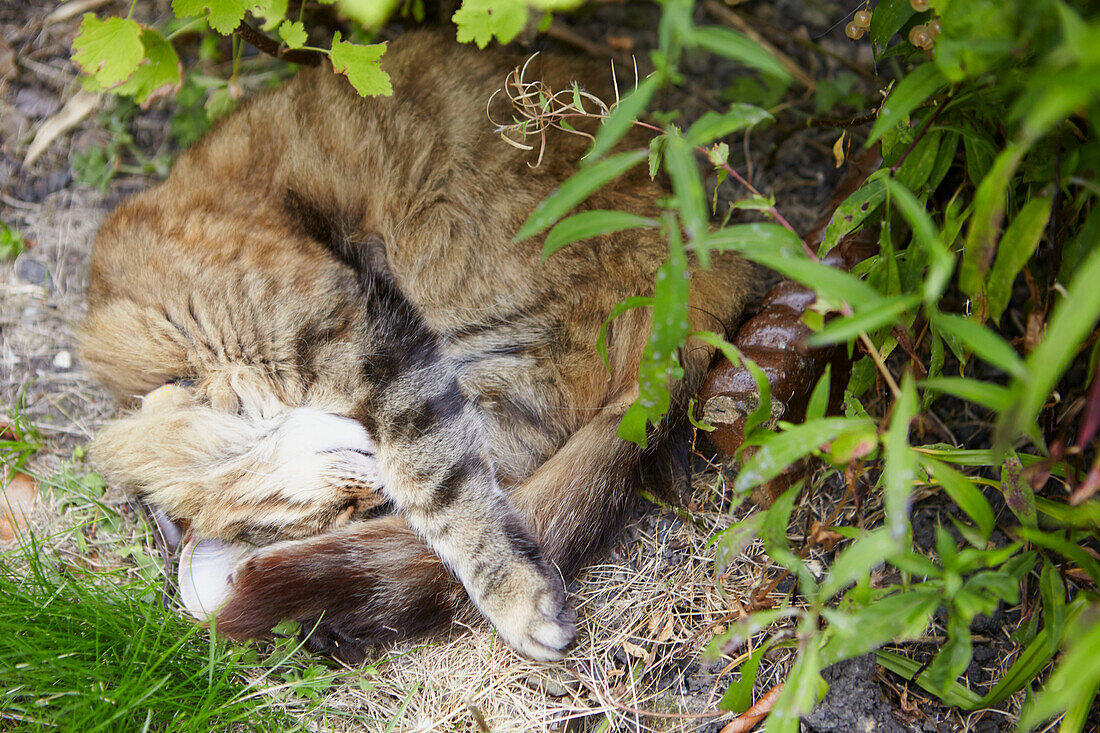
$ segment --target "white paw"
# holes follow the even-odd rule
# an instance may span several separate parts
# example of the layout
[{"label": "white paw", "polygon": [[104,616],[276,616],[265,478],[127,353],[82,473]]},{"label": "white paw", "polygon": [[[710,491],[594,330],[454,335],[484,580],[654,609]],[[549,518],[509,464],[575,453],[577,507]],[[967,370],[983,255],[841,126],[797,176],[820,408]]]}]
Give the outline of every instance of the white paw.
[{"label": "white paw", "polygon": [[216,539],[198,541],[189,533],[181,552],[178,577],[182,600],[187,611],[199,621],[205,621],[225,603],[231,594],[231,581],[234,570],[241,561],[249,557],[256,549],[248,545],[225,543]]}]

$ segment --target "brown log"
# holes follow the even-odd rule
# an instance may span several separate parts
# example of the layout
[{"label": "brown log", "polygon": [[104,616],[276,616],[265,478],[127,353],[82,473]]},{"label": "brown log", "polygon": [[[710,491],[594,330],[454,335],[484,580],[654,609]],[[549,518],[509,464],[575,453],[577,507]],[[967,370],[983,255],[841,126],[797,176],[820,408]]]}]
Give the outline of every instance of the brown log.
[{"label": "brown log", "polygon": [[[771,421],[783,420],[795,422],[803,419],[808,398],[829,363],[833,364],[830,402],[834,410],[842,395],[850,365],[844,349],[837,347],[810,349],[804,343],[811,331],[801,319],[817,297],[811,289],[789,280],[783,280],[769,290],[761,302],[759,312],[743,324],[733,341],[743,355],[760,367],[768,379],[772,400]],[[759,394],[751,373],[723,358],[711,371],[700,392],[701,419],[717,428],[707,435],[712,443],[725,454],[734,455],[744,442],[745,419],[759,404]],[[860,186],[882,162],[877,151],[869,151],[851,163],[821,215],[804,239],[813,250],[819,248],[828,224],[839,205]],[[877,238],[874,232],[864,229],[843,238],[839,245],[821,259],[827,264],[848,269],[877,250]],[[755,499],[765,503],[791,482],[792,476],[786,476]]]}]

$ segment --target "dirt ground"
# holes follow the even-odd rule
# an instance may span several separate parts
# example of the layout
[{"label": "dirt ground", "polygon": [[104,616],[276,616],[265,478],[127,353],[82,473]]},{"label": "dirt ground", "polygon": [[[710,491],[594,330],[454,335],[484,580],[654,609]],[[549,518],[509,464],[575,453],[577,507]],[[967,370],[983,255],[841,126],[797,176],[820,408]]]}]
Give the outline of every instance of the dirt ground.
[{"label": "dirt ground", "polygon": [[[605,562],[586,571],[570,588],[580,619],[579,642],[560,664],[531,664],[501,646],[486,626],[456,630],[449,638],[376,650],[364,675],[370,684],[349,684],[327,694],[332,715],[308,722],[309,729],[344,730],[342,711],[355,710],[382,722],[397,718],[396,730],[478,730],[480,718],[494,731],[607,730],[718,731],[731,718],[716,707],[731,677],[730,657],[706,664],[700,655],[710,639],[773,575],[757,543],[717,576],[710,537],[731,522],[721,489],[725,466],[700,466],[691,500],[698,509],[689,520],[671,508],[653,508],[636,518]],[[101,191],[73,180],[81,156],[110,143],[114,100],[102,98],[73,128],[55,137],[36,162],[23,164],[37,133],[77,98],[76,72],[67,55],[80,15],[69,12],[78,2],[7,0],[0,10],[0,220],[23,234],[28,249],[12,261],[0,261],[0,408],[18,408],[38,426],[45,444],[32,468],[46,476],[72,455],[116,409],[103,391],[84,377],[74,343],[74,325],[81,318],[88,255],[98,223],[121,197],[155,183],[157,175],[135,172],[138,163],[162,168],[177,150],[166,131],[178,110],[168,101],[126,119],[134,143],[122,150],[120,170]],[[831,693],[803,728],[814,731],[997,731],[1009,719],[993,711],[964,719],[925,700],[864,658],[830,670]],[[799,228],[808,225],[830,193],[836,172],[831,149],[840,132],[825,128],[799,130],[779,124],[761,136],[731,141],[732,160],[763,192],[774,194],[783,213]],[[870,50],[844,41],[842,26],[850,9],[839,3],[748,2],[737,9],[799,64],[810,79],[848,78],[870,92]],[[641,59],[656,40],[656,10],[647,4],[603,2],[573,18],[559,20],[550,40],[536,42],[581,54],[631,48]],[[728,62],[688,62],[686,91],[661,101],[693,117],[727,102],[731,82],[740,72]],[[971,678],[980,684],[1009,662],[1005,620],[990,620],[989,637],[1003,640],[977,661]],[[798,510],[798,527],[824,516],[841,488],[826,481]],[[768,656],[757,684],[762,692],[783,679],[787,666],[782,652]],[[168,2],[139,2],[136,15],[147,22],[163,18]],[[127,13],[128,1],[88,2],[101,15]],[[55,518],[49,495],[44,495],[34,520],[47,527]],[[721,5],[700,2],[700,21],[721,22]],[[916,521],[930,523],[941,507],[918,508]],[[742,196],[727,182],[718,192],[721,202]],[[795,86],[792,96],[808,105],[809,92]],[[789,590],[781,584],[773,591],[779,599]]]}]

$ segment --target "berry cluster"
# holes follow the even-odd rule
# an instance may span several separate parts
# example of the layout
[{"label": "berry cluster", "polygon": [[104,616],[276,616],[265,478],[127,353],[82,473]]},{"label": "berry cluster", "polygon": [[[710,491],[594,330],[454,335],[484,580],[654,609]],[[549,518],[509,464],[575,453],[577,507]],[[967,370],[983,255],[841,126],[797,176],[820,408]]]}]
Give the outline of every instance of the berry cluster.
[{"label": "berry cluster", "polygon": [[[940,19],[931,19],[928,23],[914,26],[909,32],[908,39],[912,45],[923,50],[929,50],[933,47],[935,39],[941,31]],[[870,27],[872,13],[868,7],[855,13],[852,22],[848,23],[845,29],[846,36],[853,40],[859,40]],[[910,4],[915,12],[924,12],[930,9],[930,0],[910,0]]]}]

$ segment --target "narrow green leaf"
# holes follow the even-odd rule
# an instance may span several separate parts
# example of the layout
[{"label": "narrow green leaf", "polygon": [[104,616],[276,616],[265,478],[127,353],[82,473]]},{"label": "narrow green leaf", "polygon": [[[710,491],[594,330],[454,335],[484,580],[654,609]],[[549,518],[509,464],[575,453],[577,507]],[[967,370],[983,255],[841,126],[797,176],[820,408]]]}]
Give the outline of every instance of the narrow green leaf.
[{"label": "narrow green leaf", "polygon": [[851,419],[842,417],[833,417],[794,426],[784,432],[769,436],[745,464],[734,483],[734,490],[739,493],[744,493],[776,476],[797,460],[818,449],[851,425]]},{"label": "narrow green leaf", "polygon": [[807,402],[805,417],[807,421],[819,419],[825,416],[829,401],[831,384],[831,364],[827,364],[825,370],[815,386]]},{"label": "narrow green leaf", "polygon": [[947,688],[942,690],[935,690],[919,673],[923,668],[922,664],[904,657],[894,652],[881,650],[876,655],[877,662],[886,669],[908,680],[916,682],[922,689],[935,695],[948,705],[959,707],[966,710],[976,709],[980,703],[980,697],[967,688],[955,682],[950,683]]},{"label": "narrow green leaf", "polygon": [[816,347],[848,341],[855,338],[861,333],[873,333],[885,326],[897,321],[902,314],[911,309],[921,301],[918,295],[900,295],[882,299],[872,307],[857,311],[854,315],[835,319],[827,323],[825,327],[805,340],[808,347]]},{"label": "narrow green leaf", "polygon": [[543,231],[598,189],[647,158],[648,150],[633,150],[613,155],[577,172],[552,193],[537,206],[514,237],[514,241],[519,242]]},{"label": "narrow green leaf", "polygon": [[779,62],[772,53],[744,34],[731,29],[717,26],[703,26],[691,28],[690,41],[707,51],[756,69],[776,78],[789,82],[792,76]]},{"label": "narrow green leaf", "polygon": [[1100,312],[1100,248],[1098,246],[1085,262],[1070,285],[1066,296],[1055,305],[1053,314],[1049,320],[1044,338],[1027,359],[1028,379],[1016,379],[1012,386],[1013,406],[1001,416],[997,432],[998,442],[1003,445],[1035,424],[1040,410],[1059,379],[1077,352],[1080,345],[1096,326]]},{"label": "narrow green leaf", "polygon": [[592,145],[582,160],[582,165],[587,166],[592,164],[608,152],[619,142],[645,110],[655,92],[661,83],[661,78],[654,73],[642,81],[636,88],[623,97],[600,126]]},{"label": "narrow green leaf", "polygon": [[541,257],[545,259],[564,246],[577,241],[634,228],[659,228],[659,221],[624,212],[612,210],[590,210],[573,215],[562,220],[551,229],[545,240]]},{"label": "narrow green leaf", "polygon": [[748,709],[753,704],[752,695],[762,656],[772,647],[772,640],[759,645],[750,657],[739,666],[739,678],[731,682],[718,705],[721,709],[741,713]]},{"label": "narrow green leaf", "polygon": [[933,314],[931,320],[940,331],[952,335],[988,364],[1017,378],[1026,378],[1028,373],[1023,361],[1012,347],[999,335],[976,321],[951,314],[937,313]]},{"label": "narrow green leaf", "polygon": [[1009,225],[998,244],[996,258],[987,278],[986,287],[988,306],[988,317],[995,322],[999,320],[1010,299],[1013,283],[1035,250],[1048,223],[1051,214],[1052,200],[1043,196],[1028,201]]},{"label": "narrow green leaf", "polygon": [[765,110],[752,104],[733,103],[728,111],[723,113],[712,111],[705,112],[688,130],[684,137],[694,146],[706,146],[714,141],[755,125],[764,120],[775,119]]},{"label": "narrow green leaf", "polygon": [[893,204],[908,222],[913,232],[915,241],[925,252],[928,257],[930,265],[924,279],[923,296],[924,302],[931,303],[939,299],[947,285],[954,268],[954,258],[940,239],[937,230],[924,206],[911,191],[892,179],[886,178],[884,182]]},{"label": "narrow green leaf", "polygon": [[840,552],[834,560],[827,577],[818,587],[819,600],[827,600],[851,584],[874,567],[882,563],[899,548],[899,542],[884,529],[879,529],[865,534]]},{"label": "narrow green leaf", "polygon": [[1059,573],[1048,559],[1044,558],[1040,579],[1040,590],[1042,602],[1044,627],[1048,632],[1049,651],[1052,655],[1057,649],[1058,640],[1061,636],[1063,626],[1065,622],[1065,585]]},{"label": "narrow green leaf", "polygon": [[[669,134],[665,155],[665,166],[671,180],[673,191],[677,199],[678,209],[683,220],[683,225],[690,240],[695,240],[707,234],[708,217],[705,191],[695,158],[693,147],[680,135]],[[696,247],[696,251],[702,256],[705,248]]]},{"label": "narrow green leaf", "polygon": [[995,519],[993,512],[988,502],[974,483],[967,477],[951,468],[944,463],[928,457],[921,457],[921,464],[927,472],[937,480],[951,499],[976,523],[984,539],[988,540],[994,527]]},{"label": "narrow green leaf", "polygon": [[[1068,637],[1067,650],[1032,705],[1025,708],[1020,720],[1019,729],[1028,732],[1040,723],[1066,711],[1072,711],[1074,725],[1088,717],[1079,710],[1092,708],[1100,683],[1100,623],[1096,623],[1097,607],[1093,606],[1087,614],[1082,614],[1082,621],[1076,624],[1077,628]],[[1087,615],[1089,623],[1083,623]]]},{"label": "narrow green leaf", "polygon": [[882,107],[866,143],[868,148],[881,137],[886,131],[901,123],[903,119],[935,93],[947,85],[947,80],[933,62],[927,62],[906,75],[897,83]]},{"label": "narrow green leaf", "polygon": [[768,267],[838,302],[847,302],[856,308],[873,306],[882,301],[882,297],[874,288],[851,274],[810,259],[803,250],[798,237],[780,225],[768,223],[754,223],[730,226],[708,234],[705,246],[712,250],[737,252],[746,258]]},{"label": "narrow green leaf", "polygon": [[836,246],[841,238],[853,231],[863,223],[885,199],[886,191],[884,180],[889,174],[888,170],[884,169],[875,172],[855,191],[851,194],[837,207],[828,224],[818,254],[823,255]]},{"label": "narrow green leaf", "polygon": [[611,312],[601,325],[597,336],[596,350],[609,374],[610,368],[606,341],[608,328],[612,321],[629,310],[641,307],[651,306],[654,300],[650,297],[636,296],[627,298],[615,305]]},{"label": "narrow green leaf", "polygon": [[810,712],[820,700],[827,688],[820,674],[823,667],[820,644],[809,643],[802,650],[791,669],[783,688],[767,720],[767,733],[798,733],[801,727],[800,722],[802,717]]},{"label": "narrow green leaf", "polygon": [[951,395],[963,400],[971,402],[995,411],[1005,410],[1009,406],[1010,398],[1009,390],[1005,387],[971,378],[953,377],[937,377],[921,381],[920,386],[924,389]]},{"label": "narrow green leaf", "polygon": [[885,464],[883,472],[884,495],[886,514],[886,525],[895,540],[900,540],[905,534],[909,525],[909,515],[916,472],[917,457],[909,445],[909,425],[917,410],[917,396],[911,375],[907,373],[902,380],[900,397],[894,401],[893,415],[883,442]]},{"label": "narrow green leaf", "polygon": [[822,651],[823,660],[827,665],[864,654],[892,641],[902,641],[920,636],[927,628],[932,616],[942,599],[938,591],[926,588],[916,588],[893,593],[865,607],[854,611],[842,612],[832,609],[823,609],[823,614],[829,623],[827,640]]},{"label": "narrow green leaf", "polygon": [[1081,546],[1058,533],[1044,532],[1034,527],[1024,526],[1016,530],[1021,538],[1030,542],[1035,545],[1054,551],[1075,563],[1088,574],[1095,584],[1100,585],[1100,562]]}]

